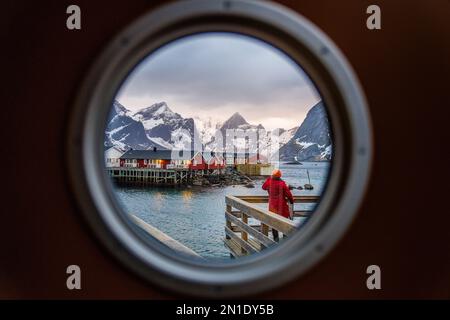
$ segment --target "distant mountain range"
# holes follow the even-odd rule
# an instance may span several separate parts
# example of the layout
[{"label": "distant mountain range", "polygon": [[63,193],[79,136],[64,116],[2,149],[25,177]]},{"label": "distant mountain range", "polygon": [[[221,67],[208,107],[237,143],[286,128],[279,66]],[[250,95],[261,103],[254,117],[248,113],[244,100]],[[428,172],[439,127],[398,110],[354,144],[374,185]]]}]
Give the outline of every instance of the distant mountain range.
[{"label": "distant mountain range", "polygon": [[[104,143],[106,147],[113,146],[126,151],[131,148],[144,150],[153,148],[162,149],[188,149],[222,151],[227,147],[222,141],[216,141],[216,132],[220,131],[223,137],[227,137],[227,130],[231,130],[248,134],[259,140],[258,146],[261,153],[268,150],[275,151],[275,146],[272,146],[272,136],[270,131],[266,131],[261,124],[255,125],[248,123],[241,114],[236,113],[223,123],[211,118],[184,118],[179,114],[172,111],[165,102],[157,103],[133,113],[115,100],[108,121]],[[331,156],[331,143],[327,117],[323,103],[319,102],[308,113],[306,118],[300,126],[286,130],[281,128],[277,129],[279,136],[277,141],[276,150],[279,146],[279,154],[282,161],[313,161],[330,160]],[[248,144],[248,139],[233,139],[235,147],[242,149]],[[197,141],[199,145],[194,145]]]}]

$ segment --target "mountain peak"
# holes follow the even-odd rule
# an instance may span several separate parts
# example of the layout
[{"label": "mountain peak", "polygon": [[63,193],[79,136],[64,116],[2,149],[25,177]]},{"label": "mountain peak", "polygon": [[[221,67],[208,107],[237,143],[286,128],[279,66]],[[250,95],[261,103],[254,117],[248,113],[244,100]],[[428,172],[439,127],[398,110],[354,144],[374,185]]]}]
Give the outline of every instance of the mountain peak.
[{"label": "mountain peak", "polygon": [[165,102],[159,102],[157,103],[150,105],[152,106],[141,108],[143,109],[138,110],[135,114],[148,115],[153,114],[157,112],[161,113],[166,111],[169,110],[171,111],[167,105],[167,103]]},{"label": "mountain peak", "polygon": [[156,109],[155,114],[156,115],[164,113],[173,113],[173,112],[168,106],[166,102],[161,102],[154,105]]},{"label": "mountain peak", "polygon": [[222,128],[223,129],[236,129],[243,125],[248,125],[248,123],[239,112],[235,112],[228,120],[223,123]]},{"label": "mountain peak", "polygon": [[128,112],[129,110],[124,107],[123,105],[116,100],[114,100],[113,105],[114,109],[117,114],[124,114]]},{"label": "mountain peak", "polygon": [[314,114],[321,115],[326,117],[326,109],[322,100],[318,102],[308,111],[307,116],[314,116]]},{"label": "mountain peak", "polygon": [[163,118],[168,120],[169,119],[181,119],[182,117],[178,114],[172,111],[168,106],[166,102],[159,102],[147,107],[143,108],[135,112],[133,116],[140,121],[145,121],[151,119],[159,119]]}]

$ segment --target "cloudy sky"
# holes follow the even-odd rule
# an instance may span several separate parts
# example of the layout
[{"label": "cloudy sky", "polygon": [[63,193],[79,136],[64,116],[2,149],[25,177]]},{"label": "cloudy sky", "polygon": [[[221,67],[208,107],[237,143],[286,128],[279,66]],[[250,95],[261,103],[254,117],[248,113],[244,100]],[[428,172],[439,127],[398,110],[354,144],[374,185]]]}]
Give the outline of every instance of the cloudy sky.
[{"label": "cloudy sky", "polygon": [[271,46],[261,41],[241,35],[220,33],[209,33],[183,38],[161,48],[141,62],[124,83],[117,95],[117,100],[127,108],[134,111],[164,100],[171,109],[184,117],[212,118],[223,121],[229,118],[233,113],[238,112],[251,124],[262,124],[266,129],[283,128],[287,129],[300,125],[309,109],[321,99],[303,71],[285,55]]}]

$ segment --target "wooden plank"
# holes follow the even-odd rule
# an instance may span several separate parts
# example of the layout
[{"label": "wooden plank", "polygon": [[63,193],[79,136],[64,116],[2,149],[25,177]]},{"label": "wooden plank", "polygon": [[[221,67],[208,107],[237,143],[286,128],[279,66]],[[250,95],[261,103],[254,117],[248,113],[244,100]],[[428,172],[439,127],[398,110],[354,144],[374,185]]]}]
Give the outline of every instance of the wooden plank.
[{"label": "wooden plank", "polygon": [[259,250],[260,251],[266,248],[266,247],[259,242],[255,241],[255,239],[250,238],[249,240],[248,238],[248,243]]},{"label": "wooden plank", "polygon": [[[230,228],[233,232],[238,233],[242,232],[242,231],[239,227],[235,226],[233,226]],[[260,231],[261,229],[261,225],[249,225],[250,227],[259,232],[262,232]]]},{"label": "wooden plank", "polygon": [[182,244],[156,228],[147,223],[135,215],[131,215],[133,222],[143,230],[145,231],[154,238],[162,243],[171,249],[179,253],[189,256],[203,259],[200,255],[188,247]]},{"label": "wooden plank", "polygon": [[247,242],[242,239],[238,236],[231,230],[227,227],[225,227],[225,233],[233,240],[242,248],[248,253],[255,253],[259,251],[258,249],[252,246]]},{"label": "wooden plank", "polygon": [[231,239],[229,239],[225,238],[224,241],[225,246],[229,249],[231,254],[235,257],[237,258],[240,257],[245,256],[245,253],[242,253],[241,247],[234,241]]},{"label": "wooden plank", "polygon": [[236,225],[236,226],[242,230],[244,230],[262,244],[266,247],[267,247],[272,245],[276,243],[271,239],[262,233],[258,231],[254,228],[244,223],[243,222],[232,215],[228,213],[226,213],[226,218],[229,222],[230,221]]},{"label": "wooden plank", "polygon": [[239,210],[243,212],[269,226],[283,233],[284,234],[288,234],[296,230],[297,228],[296,224],[291,220],[270,212],[270,211],[262,209],[258,207],[253,204],[247,202],[234,196],[226,196],[226,204]]},{"label": "wooden plank", "polygon": [[[246,201],[252,203],[268,203],[269,197],[267,196],[235,196],[238,198]],[[314,203],[319,201],[320,200],[320,196],[311,196],[307,195],[309,196],[294,196],[294,202],[297,203]]]}]

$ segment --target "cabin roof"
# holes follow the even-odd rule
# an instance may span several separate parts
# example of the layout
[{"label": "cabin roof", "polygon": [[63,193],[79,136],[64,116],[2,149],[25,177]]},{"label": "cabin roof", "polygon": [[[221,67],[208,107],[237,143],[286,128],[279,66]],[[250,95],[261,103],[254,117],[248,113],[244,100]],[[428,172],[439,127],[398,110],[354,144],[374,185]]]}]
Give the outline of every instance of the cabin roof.
[{"label": "cabin roof", "polygon": [[125,151],[116,146],[106,146],[105,148],[105,152],[113,150],[115,150],[122,153],[125,153]]},{"label": "cabin roof", "polygon": [[[121,159],[137,159],[158,160],[162,160],[183,159],[191,159],[194,153],[193,151],[182,151],[183,153],[170,150],[130,150],[121,156]],[[186,152],[188,152],[188,156],[186,158]]]}]

